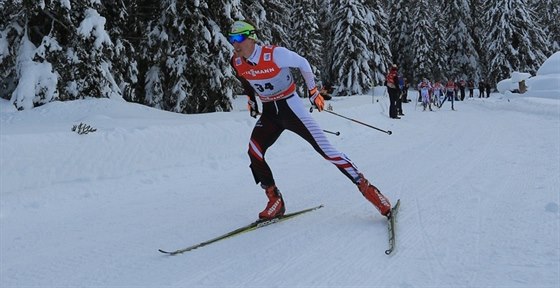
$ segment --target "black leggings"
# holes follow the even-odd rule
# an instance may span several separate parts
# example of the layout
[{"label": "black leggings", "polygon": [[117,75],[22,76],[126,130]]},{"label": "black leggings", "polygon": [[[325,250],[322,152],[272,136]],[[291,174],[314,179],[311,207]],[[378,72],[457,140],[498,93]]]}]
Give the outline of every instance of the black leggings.
[{"label": "black leggings", "polygon": [[284,99],[278,101],[263,103],[263,113],[255,125],[252,132],[248,152],[251,162],[250,166],[254,177],[257,184],[260,183],[265,186],[269,186],[275,184],[274,178],[272,172],[265,159],[265,154],[268,148],[274,144],[284,130],[290,130],[303,138],[322,156],[333,164],[347,177],[356,184],[359,172],[355,166],[345,155],[334,148],[328,140],[325,134],[304,105],[301,99],[295,93],[294,96]]}]

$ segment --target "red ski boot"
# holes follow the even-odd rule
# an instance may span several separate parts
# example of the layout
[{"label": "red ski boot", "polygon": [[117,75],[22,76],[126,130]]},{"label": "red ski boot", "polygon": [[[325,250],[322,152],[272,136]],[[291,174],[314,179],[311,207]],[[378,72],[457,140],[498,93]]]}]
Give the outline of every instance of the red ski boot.
[{"label": "red ski boot", "polygon": [[272,185],[268,187],[263,187],[267,196],[269,200],[266,207],[263,211],[259,213],[259,219],[263,219],[266,220],[275,218],[284,215],[285,211],[285,207],[284,202],[282,196],[280,192],[275,185]]},{"label": "red ski boot", "polygon": [[359,179],[357,184],[360,191],[364,196],[368,200],[377,208],[382,215],[389,217],[391,209],[391,205],[389,201],[375,186],[371,185],[367,179],[360,173],[359,175]]}]

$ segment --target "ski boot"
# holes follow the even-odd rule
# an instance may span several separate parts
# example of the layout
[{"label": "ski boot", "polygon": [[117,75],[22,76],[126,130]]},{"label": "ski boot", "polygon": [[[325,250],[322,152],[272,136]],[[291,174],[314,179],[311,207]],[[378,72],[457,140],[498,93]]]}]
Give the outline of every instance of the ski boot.
[{"label": "ski boot", "polygon": [[369,183],[369,182],[360,172],[357,184],[359,190],[364,196],[368,200],[376,207],[381,214],[389,218],[391,210],[391,205],[389,201],[376,187]]},{"label": "ski boot", "polygon": [[265,193],[269,200],[266,207],[263,211],[259,213],[259,219],[263,220],[267,220],[279,217],[285,214],[285,207],[283,199],[281,193],[275,185],[268,186],[261,185],[262,188],[265,189]]}]

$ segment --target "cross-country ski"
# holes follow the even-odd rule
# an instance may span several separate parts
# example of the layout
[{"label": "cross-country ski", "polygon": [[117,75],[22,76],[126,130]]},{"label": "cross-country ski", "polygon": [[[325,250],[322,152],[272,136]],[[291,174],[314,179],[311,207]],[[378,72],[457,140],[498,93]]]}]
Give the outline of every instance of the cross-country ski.
[{"label": "cross-country ski", "polygon": [[212,239],[184,248],[173,251],[167,251],[160,249],[158,251],[165,254],[171,255],[175,255],[190,251],[228,238],[258,229],[272,224],[279,223],[303,214],[319,209],[323,207],[323,205],[319,205],[314,207],[286,214],[282,216],[267,220],[258,220],[247,225],[234,230]]},{"label": "cross-country ski", "polygon": [[390,255],[394,250],[396,246],[396,222],[399,209],[400,205],[400,199],[398,199],[396,205],[391,209],[391,213],[389,218],[388,221],[387,219],[388,223],[389,248],[385,251],[385,254]]}]

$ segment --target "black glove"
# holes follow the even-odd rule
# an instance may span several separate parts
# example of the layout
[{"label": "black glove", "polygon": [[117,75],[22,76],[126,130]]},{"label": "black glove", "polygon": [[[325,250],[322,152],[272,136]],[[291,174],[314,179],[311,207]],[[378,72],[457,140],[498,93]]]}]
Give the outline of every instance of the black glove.
[{"label": "black glove", "polygon": [[255,118],[260,114],[257,103],[249,98],[248,99],[248,109],[250,112],[250,116],[254,118]]}]

